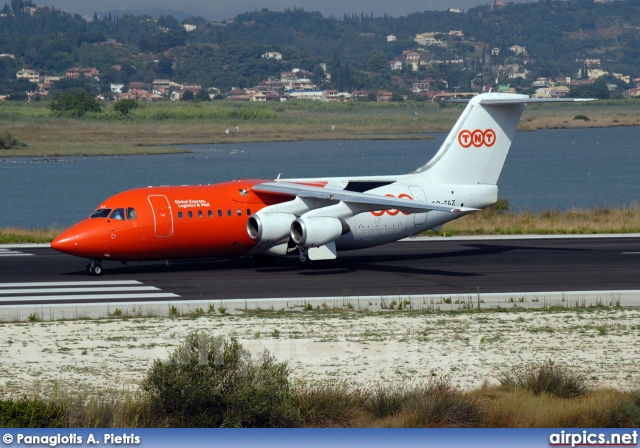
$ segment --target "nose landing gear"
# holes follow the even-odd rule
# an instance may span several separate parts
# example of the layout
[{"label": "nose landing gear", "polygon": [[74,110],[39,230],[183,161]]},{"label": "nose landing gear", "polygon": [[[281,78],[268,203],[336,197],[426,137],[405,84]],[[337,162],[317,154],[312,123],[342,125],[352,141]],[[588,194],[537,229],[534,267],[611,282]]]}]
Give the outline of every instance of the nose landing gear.
[{"label": "nose landing gear", "polygon": [[91,260],[91,263],[86,265],[86,269],[85,269],[87,274],[95,276],[101,276],[103,273],[102,265],[100,260]]}]

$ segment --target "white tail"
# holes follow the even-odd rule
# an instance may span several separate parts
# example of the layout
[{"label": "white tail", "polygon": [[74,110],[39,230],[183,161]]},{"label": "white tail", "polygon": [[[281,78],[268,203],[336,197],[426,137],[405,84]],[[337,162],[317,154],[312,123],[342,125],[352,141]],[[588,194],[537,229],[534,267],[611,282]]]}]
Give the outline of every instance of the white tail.
[{"label": "white tail", "polygon": [[526,103],[574,101],[589,101],[584,99],[564,99],[530,98],[524,95],[493,93],[487,93],[476,96],[470,101],[436,154],[428,163],[417,170],[425,179],[433,183],[473,185],[479,184],[496,185],[515,134],[520,119]]}]

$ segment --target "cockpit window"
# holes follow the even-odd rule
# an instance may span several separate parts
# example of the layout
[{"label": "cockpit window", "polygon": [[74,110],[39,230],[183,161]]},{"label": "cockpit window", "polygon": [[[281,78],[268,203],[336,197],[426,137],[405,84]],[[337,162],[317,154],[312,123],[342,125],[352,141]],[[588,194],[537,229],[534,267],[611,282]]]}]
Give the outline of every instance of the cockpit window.
[{"label": "cockpit window", "polygon": [[110,216],[108,216],[112,219],[119,220],[124,220],[124,209],[122,208],[116,208],[118,209],[114,209]]},{"label": "cockpit window", "polygon": [[134,220],[137,218],[137,214],[134,208],[129,207],[128,209],[127,207],[127,216],[126,214],[127,220]]},{"label": "cockpit window", "polygon": [[107,218],[109,215],[112,209],[102,209],[102,208],[94,211],[90,217],[91,218]]}]

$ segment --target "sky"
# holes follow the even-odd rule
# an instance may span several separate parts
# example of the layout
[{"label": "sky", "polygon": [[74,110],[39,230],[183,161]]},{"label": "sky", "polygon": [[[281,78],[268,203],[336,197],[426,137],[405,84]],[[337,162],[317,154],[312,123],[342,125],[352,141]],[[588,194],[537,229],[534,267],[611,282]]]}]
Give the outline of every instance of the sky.
[{"label": "sky", "polygon": [[[52,6],[66,12],[84,15],[105,11],[134,9],[138,10],[147,9],[158,9],[179,11],[196,16],[201,16],[210,20],[221,20],[231,18],[243,12],[266,8],[270,10],[281,11],[287,8],[304,7],[305,11],[319,11],[326,17],[332,13],[339,17],[346,13],[369,14],[373,11],[374,16],[381,16],[386,13],[394,17],[404,16],[413,12],[421,12],[427,10],[444,10],[451,8],[467,9],[471,7],[493,2],[493,0],[377,0],[231,0],[224,1],[216,0],[138,0],[134,2],[127,0],[34,0],[33,3],[43,6]],[[531,0],[507,0],[510,2],[523,3]]]}]

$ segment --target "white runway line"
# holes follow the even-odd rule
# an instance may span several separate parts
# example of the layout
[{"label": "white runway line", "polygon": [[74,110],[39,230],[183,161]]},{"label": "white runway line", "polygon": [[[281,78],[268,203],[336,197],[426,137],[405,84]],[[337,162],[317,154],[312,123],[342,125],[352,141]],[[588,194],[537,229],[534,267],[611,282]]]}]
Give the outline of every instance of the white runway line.
[{"label": "white runway line", "polygon": [[33,282],[11,283],[0,283],[0,288],[10,288],[33,287],[60,286],[99,286],[122,285],[141,285],[141,282],[134,280],[115,280],[113,281],[72,281],[64,282],[66,281],[56,282]]},{"label": "white runway line", "polygon": [[53,296],[49,295],[41,296],[26,296],[0,297],[0,302],[19,302],[42,301],[58,301],[62,299],[67,300],[111,300],[134,299],[165,298],[177,298],[181,296],[171,293],[141,293],[139,294],[95,294],[73,295],[65,295]]},{"label": "white runway line", "polygon": [[20,251],[8,249],[0,249],[0,257],[5,257],[26,256],[32,256],[35,254],[25,253],[24,253]]},{"label": "white runway line", "polygon": [[[27,302],[42,301],[46,302],[61,301],[88,301],[109,300],[114,301],[177,298],[181,296],[173,293],[155,292],[148,291],[161,291],[161,289],[153,286],[144,286],[141,282],[134,280],[116,280],[114,281],[77,281],[41,282],[0,283],[0,302],[7,304],[15,302]],[[94,292],[98,294],[85,294]]]}]

